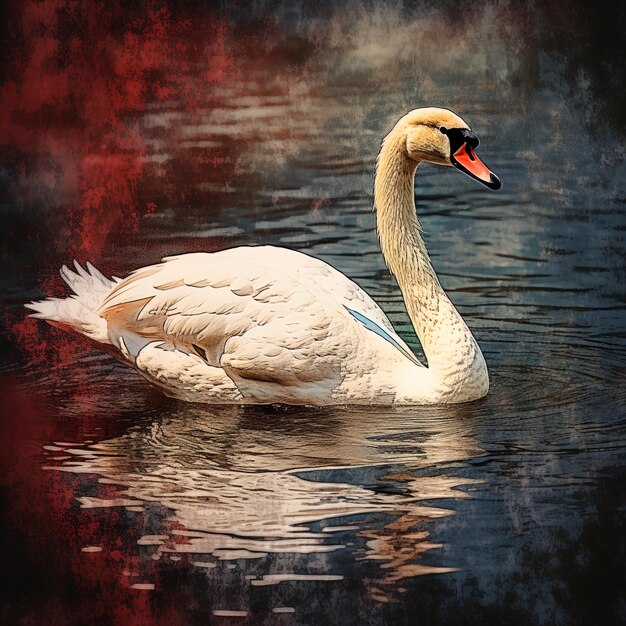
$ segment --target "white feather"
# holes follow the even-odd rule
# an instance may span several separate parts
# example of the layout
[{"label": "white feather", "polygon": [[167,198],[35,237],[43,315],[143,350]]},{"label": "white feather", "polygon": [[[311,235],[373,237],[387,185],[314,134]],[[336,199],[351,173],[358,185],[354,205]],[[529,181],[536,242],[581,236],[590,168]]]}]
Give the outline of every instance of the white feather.
[{"label": "white feather", "polygon": [[96,341],[103,343],[110,343],[106,323],[96,312],[102,301],[117,282],[106,278],[88,262],[86,271],[74,260],[76,271],[70,270],[67,266],[63,266],[60,271],[61,277],[75,294],[65,299],[53,298],[32,302],[24,306],[35,312],[30,317],[46,320],[70,327]]}]

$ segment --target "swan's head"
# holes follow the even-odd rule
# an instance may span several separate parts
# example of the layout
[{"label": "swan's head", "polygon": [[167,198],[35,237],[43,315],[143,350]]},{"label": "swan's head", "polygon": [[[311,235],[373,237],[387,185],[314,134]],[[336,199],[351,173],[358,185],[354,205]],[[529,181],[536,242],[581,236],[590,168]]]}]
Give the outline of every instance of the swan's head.
[{"label": "swan's head", "polygon": [[408,156],[416,162],[425,161],[441,165],[453,166],[495,191],[502,186],[498,177],[485,166],[474,151],[480,142],[463,119],[447,109],[429,107],[412,110],[397,123],[396,128],[406,136],[406,148]]}]

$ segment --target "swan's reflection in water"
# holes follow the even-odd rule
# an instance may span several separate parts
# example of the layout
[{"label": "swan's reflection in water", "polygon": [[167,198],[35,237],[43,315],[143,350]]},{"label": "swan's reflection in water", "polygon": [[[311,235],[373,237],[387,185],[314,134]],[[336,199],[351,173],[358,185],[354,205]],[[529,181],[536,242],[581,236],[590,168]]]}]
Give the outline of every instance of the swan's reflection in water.
[{"label": "swan's reflection in water", "polygon": [[[471,479],[453,474],[454,463],[479,454],[465,408],[324,410],[183,406],[112,439],[78,445],[59,441],[47,447],[49,469],[96,475],[101,484],[112,485],[104,496],[75,493],[82,507],[123,507],[146,515],[157,504],[170,512],[156,535],[145,535],[137,543],[150,547],[152,560],[181,555],[200,567],[211,568],[220,560],[261,559],[273,553],[313,554],[348,549],[355,559],[380,561],[381,580],[391,582],[414,575],[451,571],[454,563],[435,567],[421,562],[423,553],[440,546],[429,539],[428,521],[454,513],[454,499],[466,497]],[[250,581],[254,585],[269,584],[291,578],[298,572],[271,572]],[[328,580],[336,578],[330,570],[312,576]]]}]

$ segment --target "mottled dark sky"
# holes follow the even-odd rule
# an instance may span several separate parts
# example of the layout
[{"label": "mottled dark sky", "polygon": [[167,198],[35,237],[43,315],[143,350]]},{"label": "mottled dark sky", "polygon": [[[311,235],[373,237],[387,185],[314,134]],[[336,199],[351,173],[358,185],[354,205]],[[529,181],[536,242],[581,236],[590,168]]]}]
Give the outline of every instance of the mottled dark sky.
[{"label": "mottled dark sky", "polygon": [[[323,135],[327,126],[342,126],[360,142],[361,129],[381,129],[372,120],[396,118],[399,112],[418,105],[439,104],[467,112],[467,102],[482,99],[485,107],[507,108],[511,114],[505,138],[522,146],[531,121],[539,126],[552,116],[551,104],[537,108],[537,100],[546,92],[559,107],[575,111],[581,124],[578,144],[567,127],[563,153],[598,151],[597,159],[624,160],[621,140],[626,129],[623,96],[626,85],[626,60],[622,42],[626,8],[595,2],[387,2],[300,3],[294,2],[220,3],[74,3],[54,0],[6,3],[3,8],[0,101],[0,192],[4,225],[0,248],[5,268],[16,262],[50,270],[71,256],[98,261],[113,239],[121,244],[140,241],[142,217],[166,206],[194,213],[205,199],[197,191],[201,182],[253,191],[264,183],[260,167],[245,163],[251,145],[265,132],[262,126],[252,127],[228,145],[189,151],[184,146],[186,128],[163,128],[161,137],[147,136],[142,120],[149,110],[186,110],[188,124],[194,124],[222,101],[224,89],[244,90],[260,81],[262,94],[288,97],[301,108],[287,120],[284,135],[311,123],[311,134]],[[306,103],[319,92],[333,93],[348,86],[355,93],[377,89],[390,95],[382,110],[363,106],[355,120]],[[162,167],[158,158],[166,152],[175,154]],[[413,87],[397,89],[400,80]],[[265,171],[275,166],[264,162]]]}]

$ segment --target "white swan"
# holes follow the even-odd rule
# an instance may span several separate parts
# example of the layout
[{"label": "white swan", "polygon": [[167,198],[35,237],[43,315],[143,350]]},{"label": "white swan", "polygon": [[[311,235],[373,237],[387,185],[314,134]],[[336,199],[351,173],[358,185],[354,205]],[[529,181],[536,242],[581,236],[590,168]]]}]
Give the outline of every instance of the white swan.
[{"label": "white swan", "polygon": [[214,253],[195,253],[165,258],[161,263],[137,270],[123,280],[106,278],[88,262],[86,271],[76,263],[76,273],[63,266],[60,274],[76,294],[63,300],[53,298],[28,304],[33,316],[71,329],[114,348],[118,356],[170,395],[190,401],[218,403],[359,404],[420,404],[465,402],[485,396],[489,386],[486,364],[477,342],[439,283],[423,242],[414,202],[414,173],[420,161],[454,166],[494,189],[500,188],[500,180],[483,165],[473,150],[479,141],[460,117],[445,109],[421,107],[402,117],[383,141],[376,168],[375,203],[381,250],[401,289],[408,312],[429,364],[424,367],[394,330],[381,308],[356,284],[328,264],[300,252],[273,246],[233,248]]}]

